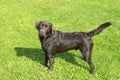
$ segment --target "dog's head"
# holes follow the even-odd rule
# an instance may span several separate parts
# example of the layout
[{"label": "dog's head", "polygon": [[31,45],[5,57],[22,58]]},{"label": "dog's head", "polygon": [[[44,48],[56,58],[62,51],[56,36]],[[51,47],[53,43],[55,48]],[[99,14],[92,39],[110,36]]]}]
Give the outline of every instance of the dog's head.
[{"label": "dog's head", "polygon": [[50,23],[46,21],[38,21],[40,22],[36,22],[36,29],[38,30],[38,34],[42,37],[46,37],[47,35],[52,34],[52,33],[54,29],[53,25]]}]

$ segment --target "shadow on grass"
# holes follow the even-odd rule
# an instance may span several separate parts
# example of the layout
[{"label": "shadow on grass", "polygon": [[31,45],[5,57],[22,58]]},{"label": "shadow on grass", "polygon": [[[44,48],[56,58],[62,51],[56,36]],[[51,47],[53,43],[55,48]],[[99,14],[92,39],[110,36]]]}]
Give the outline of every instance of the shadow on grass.
[{"label": "shadow on grass", "polygon": [[[29,48],[19,47],[15,47],[16,55],[19,57],[24,56],[31,59],[31,60],[39,62],[41,65],[44,63],[44,53],[42,49],[36,48]],[[71,64],[85,68],[87,70],[89,70],[89,68],[82,65],[77,62],[76,61],[74,57],[75,57],[77,56],[68,52],[64,52],[66,53],[59,54],[54,57],[57,58],[59,57],[63,59],[67,62],[71,63]],[[80,58],[81,58],[81,57],[80,56]]]},{"label": "shadow on grass", "polygon": [[16,53],[17,56],[20,57],[24,56],[34,61],[36,61],[40,63],[41,65],[43,63],[44,59],[44,53],[42,49],[36,48],[30,48],[18,47],[13,48],[15,49]]}]

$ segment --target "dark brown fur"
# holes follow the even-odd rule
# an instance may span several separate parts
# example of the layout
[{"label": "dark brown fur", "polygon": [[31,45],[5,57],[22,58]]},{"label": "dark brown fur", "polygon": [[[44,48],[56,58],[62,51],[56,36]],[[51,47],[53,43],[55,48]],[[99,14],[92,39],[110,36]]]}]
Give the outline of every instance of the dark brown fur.
[{"label": "dark brown fur", "polygon": [[46,21],[39,21],[41,22],[36,22],[36,28],[38,31],[39,38],[42,46],[43,51],[44,49],[45,55],[45,64],[43,65],[47,66],[48,62],[48,60],[50,61],[50,65],[49,70],[52,70],[53,68],[54,61],[54,57],[55,53],[58,53],[73,49],[79,49],[81,52],[83,56],[83,58],[89,65],[91,70],[90,71],[93,75],[94,71],[94,64],[92,62],[91,58],[92,54],[93,42],[91,38],[93,36],[99,33],[104,29],[110,25],[112,24],[109,22],[107,22],[101,25],[96,29],[92,31],[88,32],[72,32],[64,33],[60,31],[54,30],[54,28],[52,24]]}]

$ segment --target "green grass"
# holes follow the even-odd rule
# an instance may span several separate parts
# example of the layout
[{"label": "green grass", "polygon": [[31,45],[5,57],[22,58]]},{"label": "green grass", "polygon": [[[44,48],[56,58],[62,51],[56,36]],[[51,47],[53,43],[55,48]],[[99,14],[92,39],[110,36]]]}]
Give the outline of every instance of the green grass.
[{"label": "green grass", "polygon": [[[98,0],[100,1],[92,0],[0,0],[0,80],[119,80],[120,78],[120,18],[120,1],[118,0]],[[107,21],[111,21],[113,25],[106,29],[101,33],[93,38],[95,44],[94,46],[92,58],[93,61],[95,66],[95,73],[96,74],[92,75],[89,73],[89,68],[88,64],[81,60],[81,54],[79,51],[73,50],[56,55],[55,59],[54,70],[51,72],[46,69],[48,68],[43,67],[42,64],[44,61],[44,53],[41,49],[41,45],[40,45],[36,29],[35,28],[35,22],[40,20],[45,20],[50,22],[54,25],[56,29],[65,32],[82,31],[86,31],[86,32],[96,28],[97,27],[101,24]]]}]

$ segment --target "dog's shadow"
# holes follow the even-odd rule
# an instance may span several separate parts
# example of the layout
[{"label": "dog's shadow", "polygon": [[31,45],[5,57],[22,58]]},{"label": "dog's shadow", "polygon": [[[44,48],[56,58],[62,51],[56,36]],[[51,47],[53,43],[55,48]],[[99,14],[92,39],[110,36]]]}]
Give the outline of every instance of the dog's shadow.
[{"label": "dog's shadow", "polygon": [[[42,66],[44,62],[44,53],[42,49],[36,48],[27,48],[19,47],[15,47],[16,55],[19,57],[24,56],[34,61],[36,61],[40,63]],[[59,57],[65,60],[65,61],[70,63],[74,65],[82,67],[88,70],[89,70],[89,68],[82,65],[77,62],[74,57],[77,56],[68,52],[64,52],[66,53],[59,54],[54,57],[58,58]],[[81,57],[80,56],[80,58],[81,58]]]}]

